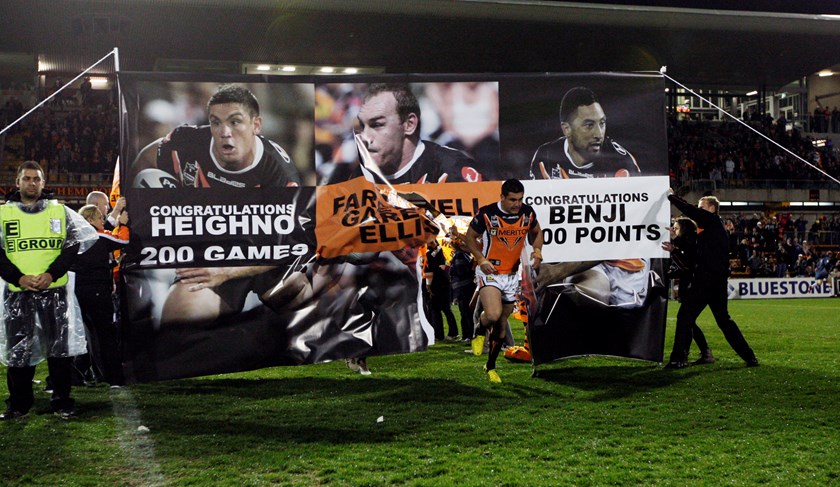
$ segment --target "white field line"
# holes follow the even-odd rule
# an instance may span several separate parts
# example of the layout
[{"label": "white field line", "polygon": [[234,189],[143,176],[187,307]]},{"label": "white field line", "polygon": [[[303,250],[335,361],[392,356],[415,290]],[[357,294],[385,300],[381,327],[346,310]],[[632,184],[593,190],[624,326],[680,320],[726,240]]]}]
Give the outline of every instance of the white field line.
[{"label": "white field line", "polygon": [[154,442],[148,432],[142,432],[137,430],[142,425],[141,416],[130,390],[126,387],[119,389],[113,389],[109,391],[113,411],[117,421],[117,438],[120,448],[125,456],[131,477],[126,485],[163,486],[167,484],[155,456]]}]

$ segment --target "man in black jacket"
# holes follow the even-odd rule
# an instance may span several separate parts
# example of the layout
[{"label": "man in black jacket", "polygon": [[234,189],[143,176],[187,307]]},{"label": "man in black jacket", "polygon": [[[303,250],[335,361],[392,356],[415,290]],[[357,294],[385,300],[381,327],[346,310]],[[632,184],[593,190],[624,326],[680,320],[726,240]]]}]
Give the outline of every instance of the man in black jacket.
[{"label": "man in black jacket", "polygon": [[700,231],[697,238],[696,266],[690,292],[685,295],[678,312],[673,350],[666,368],[676,369],[686,367],[689,348],[692,340],[692,326],[706,306],[710,307],[716,322],[730,345],[749,366],[759,366],[758,362],[753,351],[748,344],[737,325],[728,313],[728,293],[729,259],[728,236],[723,223],[718,214],[719,200],[713,196],[706,196],[700,199],[697,208],[675,195],[671,194],[668,198],[674,206],[686,216],[695,221]]}]

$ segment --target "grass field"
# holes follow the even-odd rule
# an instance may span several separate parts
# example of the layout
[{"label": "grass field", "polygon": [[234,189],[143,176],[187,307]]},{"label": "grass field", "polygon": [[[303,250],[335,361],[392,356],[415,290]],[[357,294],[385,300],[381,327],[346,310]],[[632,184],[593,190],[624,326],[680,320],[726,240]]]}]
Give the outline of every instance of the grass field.
[{"label": "grass field", "polygon": [[[67,422],[48,415],[48,395],[38,392],[36,408],[26,420],[0,423],[0,485],[240,485],[456,485],[556,486],[561,485],[840,485],[840,299],[733,301],[729,308],[762,363],[761,367],[748,369],[725,342],[707,310],[699,319],[719,362],[676,371],[662,370],[658,364],[618,359],[586,357],[541,366],[539,378],[531,378],[531,365],[500,361],[501,385],[491,385],[482,374],[483,360],[464,353],[464,344],[440,343],[424,353],[371,358],[372,376],[364,377],[349,371],[342,363],[266,369],[246,373],[137,385],[113,391],[104,386],[74,389],[80,416]],[[677,303],[670,303],[666,357],[671,349]],[[39,365],[37,378],[43,379],[47,366]],[[519,342],[522,325],[514,325]],[[6,397],[5,380],[0,391]]]}]

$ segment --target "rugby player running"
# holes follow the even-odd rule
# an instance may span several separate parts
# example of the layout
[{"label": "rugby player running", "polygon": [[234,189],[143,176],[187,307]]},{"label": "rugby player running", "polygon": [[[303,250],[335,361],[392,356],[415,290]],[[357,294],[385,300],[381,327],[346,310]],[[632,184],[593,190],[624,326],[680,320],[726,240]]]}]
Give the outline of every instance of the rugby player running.
[{"label": "rugby player running", "polygon": [[[477,261],[476,274],[479,291],[479,300],[483,309],[478,323],[487,330],[490,342],[488,357],[484,370],[491,382],[501,384],[501,379],[496,370],[496,361],[504,342],[509,317],[514,308],[518,284],[518,271],[522,249],[527,239],[534,248],[531,257],[533,269],[538,270],[542,259],[541,251],[543,244],[542,233],[533,208],[523,203],[524,186],[518,179],[508,179],[502,184],[500,201],[482,207],[472,220],[463,242]],[[472,345],[474,351],[483,349],[484,333],[477,333]]]}]

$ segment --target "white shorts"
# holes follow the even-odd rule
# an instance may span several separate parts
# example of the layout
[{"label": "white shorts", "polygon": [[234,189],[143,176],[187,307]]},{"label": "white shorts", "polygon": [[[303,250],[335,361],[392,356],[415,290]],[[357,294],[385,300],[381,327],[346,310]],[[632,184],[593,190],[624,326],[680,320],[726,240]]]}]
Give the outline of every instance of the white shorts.
[{"label": "white shorts", "polygon": [[563,287],[563,292],[572,293],[587,299],[580,303],[594,304],[602,306],[611,306],[628,309],[637,308],[643,306],[648,292],[650,278],[649,264],[645,258],[645,268],[640,271],[628,271],[616,266],[605,263],[601,263],[591,268],[566,278],[559,286]]},{"label": "white shorts", "polygon": [[503,304],[511,304],[515,303],[517,294],[519,293],[520,282],[518,273],[512,274],[485,274],[480,268],[476,268],[475,272],[479,289],[485,286],[491,286],[500,290],[502,294],[502,300]]},{"label": "white shorts", "polygon": [[604,274],[608,278],[610,285],[610,298],[609,305],[627,308],[635,308],[643,305],[648,291],[650,263],[648,259],[642,259],[645,265],[643,270],[639,271],[628,271],[616,266],[611,265],[604,263],[596,265],[593,269]]}]

